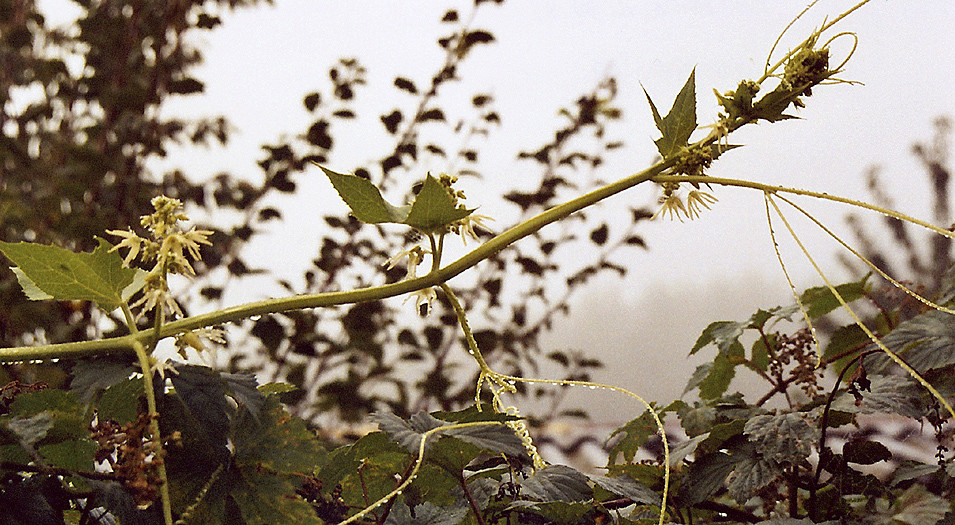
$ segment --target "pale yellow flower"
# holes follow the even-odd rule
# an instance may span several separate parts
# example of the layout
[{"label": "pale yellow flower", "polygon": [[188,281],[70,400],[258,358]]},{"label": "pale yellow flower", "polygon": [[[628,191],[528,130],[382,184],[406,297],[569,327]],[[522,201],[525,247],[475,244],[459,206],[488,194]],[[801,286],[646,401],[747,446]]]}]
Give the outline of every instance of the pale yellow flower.
[{"label": "pale yellow flower", "polygon": [[700,216],[703,209],[710,209],[710,204],[717,202],[717,198],[711,194],[696,190],[691,190],[687,196],[686,209],[687,215],[690,220]]}]

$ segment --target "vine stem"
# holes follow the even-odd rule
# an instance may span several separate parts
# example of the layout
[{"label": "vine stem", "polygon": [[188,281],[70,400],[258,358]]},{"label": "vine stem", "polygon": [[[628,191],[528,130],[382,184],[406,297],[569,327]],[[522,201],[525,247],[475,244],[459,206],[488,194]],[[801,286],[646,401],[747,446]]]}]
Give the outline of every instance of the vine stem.
[{"label": "vine stem", "polygon": [[154,447],[155,460],[157,464],[157,469],[161,482],[159,489],[164,521],[166,525],[173,525],[168,479],[162,455],[163,450],[155,396],[152,379],[150,357],[142,343],[135,339],[131,345],[137,357],[143,374],[143,383],[146,397],[148,414],[150,418],[150,430]]},{"label": "vine stem", "polygon": [[24,347],[0,348],[0,363],[61,358],[79,358],[129,352],[134,341],[146,341],[152,337],[164,338],[202,327],[239,321],[249,317],[289,311],[379,300],[439,285],[449,280],[521,239],[535,233],[544,227],[607,198],[653,178],[674,165],[678,159],[671,158],[631,175],[591,191],[547,210],[499,234],[453,262],[424,276],[399,282],[347,291],[300,295],[251,302],[166,323],[154,335],[142,332],[106,339]]}]

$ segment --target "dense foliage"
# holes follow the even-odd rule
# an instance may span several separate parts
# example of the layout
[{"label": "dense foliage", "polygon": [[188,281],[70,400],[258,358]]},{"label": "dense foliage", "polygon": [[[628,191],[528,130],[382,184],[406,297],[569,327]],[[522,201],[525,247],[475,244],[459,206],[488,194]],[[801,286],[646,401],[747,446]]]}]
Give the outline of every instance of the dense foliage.
[{"label": "dense foliage", "polygon": [[[520,155],[542,167],[538,187],[502,196],[521,211],[515,227],[491,235],[450,175],[417,173],[421,155],[459,160],[461,176],[478,176],[478,150],[418,141],[425,126],[444,126],[470,137],[487,133],[499,119],[489,94],[473,95],[473,122],[451,123],[436,100],[470,51],[495,39],[488,30],[470,28],[455,10],[443,14],[450,33],[437,41],[448,53],[426,90],[400,75],[393,86],[414,99],[413,111],[389,108],[378,119],[396,145],[376,163],[347,174],[321,167],[352,216],[330,216],[304,290],[282,281],[291,295],[189,316],[190,300],[173,292],[168,275],[198,278],[203,300],[218,301],[225,289],[208,278],[223,273],[239,281],[259,272],[243,263],[241,245],[282,212],[264,203],[269,192],[295,192],[294,174],[330,158],[333,122],[358,118],[350,106],[366,80],[359,61],[343,60],[330,69],[331,94],[309,93],[303,103],[316,119],[297,141],[265,147],[260,185],[222,175],[210,191],[177,172],[154,178],[143,162],[177,140],[226,139],[228,127],[223,119],[189,123],[153,118],[166,96],[201,92],[202,84],[186,74],[199,57],[183,35],[219,24],[203,2],[84,2],[77,32],[49,29],[31,1],[2,5],[2,57],[17,74],[3,76],[3,253],[13,266],[3,284],[4,383],[0,400],[0,524],[340,523],[487,524],[534,523],[951,523],[955,488],[947,424],[955,391],[955,343],[951,327],[955,281],[938,260],[948,254],[948,234],[935,226],[935,266],[914,278],[932,277],[918,295],[880,273],[890,264],[870,245],[859,254],[878,275],[795,293],[796,303],[759,310],[746,320],[710,323],[688,353],[712,353],[688,381],[685,392],[697,397],[656,406],[609,434],[604,476],[544,462],[533,443],[534,427],[503,399],[554,396],[571,387],[605,388],[643,400],[622,389],[587,381],[596,361],[573,353],[544,351],[539,338],[566,309],[566,299],[598,272],[626,273],[613,254],[643,244],[634,227],[651,214],[626,208],[622,223],[591,221],[588,210],[607,196],[648,181],[663,186],[662,215],[693,218],[714,202],[704,184],[760,189],[785,225],[785,193],[837,200],[830,195],[707,176],[706,169],[732,146],[726,136],[748,123],[786,121],[818,85],[835,79],[822,26],[758,79],[716,95],[723,112],[709,135],[695,141],[697,88],[692,71],[665,116],[646,95],[660,136],[655,142],[661,158],[648,169],[608,184],[585,176],[621,143],[607,139],[607,128],[618,116],[615,81],[608,79],[563,112],[568,121],[547,144]],[[871,470],[894,459],[888,447],[859,432],[841,444],[827,438],[876,415],[922,420],[935,432],[936,462],[896,461],[889,469]],[[155,357],[162,339],[174,339],[180,358],[225,342],[231,351],[229,371]],[[241,210],[238,226],[184,226],[183,204]],[[921,151],[942,200],[948,185],[944,151]],[[755,373],[768,387],[756,400],[731,391],[737,373]],[[483,241],[473,251],[452,262],[441,259],[453,233]],[[378,427],[341,443],[326,423],[362,420]],[[383,299],[406,294],[415,299],[416,316],[405,316]],[[558,261],[557,252],[586,245],[589,255],[575,267]],[[563,379],[532,379],[545,359],[565,367]],[[46,88],[29,104],[7,104],[36,81]],[[44,45],[80,56],[86,67],[72,70]],[[867,205],[888,214],[897,239],[906,243],[904,215]],[[388,202],[383,192],[406,184],[406,204]],[[241,322],[246,331],[229,343],[220,325]],[[847,323],[831,313],[848,305],[856,319]],[[597,154],[576,145],[584,135],[598,143]],[[466,287],[446,283],[466,271],[473,277]],[[455,372],[467,353],[476,374]],[[813,327],[823,325],[829,335],[820,348]],[[757,97],[763,81],[777,79],[775,88]],[[28,360],[59,361],[53,368],[27,365]],[[940,221],[948,208],[936,203]]]}]

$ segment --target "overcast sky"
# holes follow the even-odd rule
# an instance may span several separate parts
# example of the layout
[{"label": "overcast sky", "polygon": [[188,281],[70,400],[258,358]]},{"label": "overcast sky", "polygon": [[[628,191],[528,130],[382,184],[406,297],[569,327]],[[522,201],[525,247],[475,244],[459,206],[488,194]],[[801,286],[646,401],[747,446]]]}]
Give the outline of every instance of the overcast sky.
[{"label": "overcast sky", "polygon": [[[603,178],[627,175],[646,167],[656,152],[652,140],[658,137],[640,83],[664,112],[695,66],[699,122],[713,122],[718,108],[711,89],[730,90],[742,79],[760,77],[770,47],[783,27],[806,5],[804,1],[732,0],[596,1],[512,0],[501,6],[485,4],[478,11],[473,27],[489,29],[497,41],[478,48],[458,72],[464,82],[447,90],[446,104],[476,92],[491,92],[504,122],[481,150],[487,190],[536,168],[516,161],[516,152],[546,143],[559,121],[555,111],[589,90],[608,72],[618,79],[624,122],[612,129],[628,146],[604,165]],[[369,85],[357,106],[367,128],[338,133],[330,167],[344,170],[377,158],[386,142],[376,115],[417,102],[397,97],[391,81],[399,73],[425,86],[444,56],[434,41],[449,29],[438,22],[447,8],[457,8],[466,18],[472,1],[324,2],[314,0],[276,0],[274,5],[224,15],[225,24],[203,37],[206,61],[195,75],[206,84],[206,95],[173,103],[167,110],[180,115],[226,114],[238,129],[225,150],[176,149],[165,165],[180,166],[197,178],[225,171],[256,176],[261,144],[304,130],[308,123],[301,101],[303,94],[327,87],[327,70],[340,56],[356,56],[368,70]],[[865,84],[818,87],[797,120],[747,127],[731,139],[746,146],[726,154],[710,169],[710,175],[750,179],[856,197],[865,196],[862,175],[870,164],[880,164],[901,211],[929,219],[923,170],[908,152],[913,141],[930,139],[935,116],[955,116],[955,1],[874,1],[841,22],[835,30],[856,32],[860,46],[841,77]],[[616,374],[605,378],[653,399],[667,400],[679,395],[693,365],[675,368],[706,324],[713,320],[746,318],[755,308],[789,303],[788,288],[777,265],[767,233],[761,195],[749,190],[716,188],[720,202],[700,220],[686,223],[663,221],[642,225],[650,251],[636,255],[624,286],[596,287],[578,299],[578,312],[554,342],[592,348],[605,358],[616,355],[654,374]],[[315,168],[295,198],[307,203],[286,212],[288,224],[308,224],[316,206],[347,211]],[[856,2],[823,0],[790,30],[780,49],[799,43],[814,28]],[[313,256],[315,234],[303,228],[284,228],[294,235],[286,244],[286,259],[303,268]],[[654,206],[659,190],[643,185],[613,199],[610,204]],[[801,289],[821,283],[791,249],[787,256]],[[809,203],[830,225],[841,228],[845,209]],[[492,216],[496,209],[480,200],[482,187],[471,187],[468,201]],[[834,244],[809,243],[833,269]],[[848,38],[834,44],[834,60],[840,60],[851,44]],[[823,237],[806,228],[807,241]],[[624,319],[608,314],[618,311],[630,312]]]}]

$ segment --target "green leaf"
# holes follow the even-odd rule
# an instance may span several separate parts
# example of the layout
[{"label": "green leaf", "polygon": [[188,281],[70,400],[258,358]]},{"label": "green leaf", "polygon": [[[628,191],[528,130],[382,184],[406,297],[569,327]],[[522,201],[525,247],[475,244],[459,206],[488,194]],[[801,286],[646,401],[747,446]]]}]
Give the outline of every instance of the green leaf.
[{"label": "green leaf", "polygon": [[401,222],[423,232],[430,232],[468,216],[472,211],[461,207],[457,207],[456,200],[445,186],[432,176],[428,175],[416,197],[406,218]]},{"label": "green leaf", "polygon": [[[652,414],[648,410],[636,418],[614,430],[608,438],[608,442],[614,441],[608,452],[608,468],[616,463],[618,454],[627,462],[632,462],[636,453],[648,440],[650,436],[659,432]],[[677,400],[656,412],[662,420],[667,412],[676,412],[687,407],[683,401]],[[619,439],[613,439],[620,434]]]},{"label": "green leaf", "polygon": [[[438,435],[450,436],[478,447],[486,452],[518,456],[522,456],[527,452],[520,438],[508,427],[502,424],[494,425],[490,424],[471,427],[457,428],[441,431]],[[378,423],[380,429],[403,448],[413,454],[417,454],[423,434],[430,430],[453,424],[423,412],[418,412],[406,421],[390,413],[376,413],[371,416],[372,420]],[[433,434],[424,448],[429,451],[437,436]]]},{"label": "green leaf", "polygon": [[733,470],[727,477],[725,482],[729,495],[735,499],[737,503],[743,504],[782,473],[780,466],[775,462],[765,457],[751,444],[747,444],[737,449],[732,451],[732,455],[736,460],[736,464]]},{"label": "green leaf", "polygon": [[467,506],[455,506],[451,508],[435,505],[429,500],[414,506],[413,512],[404,502],[399,502],[393,506],[385,525],[458,525],[470,510]]},{"label": "green leaf", "polygon": [[332,171],[322,166],[319,166],[329,179],[333,186],[350,209],[356,218],[363,222],[372,224],[379,223],[400,223],[407,217],[410,207],[395,207],[384,200],[378,188],[369,181],[355,175],[341,174]]},{"label": "green leaf", "polygon": [[103,419],[110,419],[122,425],[129,423],[137,418],[140,398],[144,395],[143,382],[138,378],[128,378],[106,389],[100,399],[97,405],[98,416]]},{"label": "green leaf", "polygon": [[92,470],[94,465],[94,456],[99,447],[96,443],[89,439],[77,439],[64,441],[38,447],[38,452],[50,465],[61,468],[73,470],[88,471]]},{"label": "green leaf", "polygon": [[365,223],[395,223],[404,224],[423,232],[432,232],[469,215],[472,211],[458,205],[456,199],[442,183],[429,174],[422,185],[412,204],[399,207],[393,206],[384,200],[378,188],[369,181],[354,175],[339,174],[320,166],[356,218]]},{"label": "green leaf", "polygon": [[[808,289],[801,294],[800,299],[807,311],[808,317],[814,319],[826,314],[842,305],[827,286],[821,286]],[[867,274],[858,281],[842,284],[834,287],[847,304],[866,296],[868,290],[867,281],[871,274]]]},{"label": "green leaf", "polygon": [[668,159],[680,153],[681,150],[687,146],[689,137],[697,127],[696,114],[695,79],[695,67],[685,84],[675,99],[672,107],[667,115],[661,118],[657,109],[644,88],[644,92],[650,105],[655,123],[662,136],[655,143],[662,157]]},{"label": "green leaf", "polygon": [[590,478],[596,485],[612,494],[621,496],[629,499],[636,503],[660,506],[661,496],[644,485],[634,480],[628,476],[609,477],[597,475],[591,475]]},{"label": "green leaf", "polygon": [[106,311],[111,311],[124,302],[126,289],[136,280],[137,270],[123,266],[122,258],[117,252],[109,253],[113,245],[102,239],[98,239],[99,245],[92,253],[75,253],[59,247],[29,243],[12,243],[0,242],[0,251],[18,267],[16,273],[24,291],[30,299],[82,300],[95,302]]},{"label": "green leaf", "polygon": [[717,493],[724,485],[726,479],[737,463],[737,459],[724,452],[716,452],[700,457],[693,463],[679,489],[678,495],[680,502],[687,506],[691,506],[706,500]]},{"label": "green leaf", "polygon": [[295,494],[295,485],[291,479],[277,476],[271,472],[254,468],[243,468],[237,483],[231,487],[229,496],[237,506],[245,525],[272,525],[278,523],[291,523],[303,525],[320,525],[325,523],[317,517],[311,504],[302,499]]},{"label": "green leaf", "polygon": [[869,389],[861,392],[862,403],[857,403],[855,397],[845,392],[840,393],[832,405],[832,409],[846,412],[866,414],[877,413],[892,413],[917,419],[921,419],[925,414],[929,398],[923,387],[913,379],[908,376],[884,375],[873,374],[868,376],[870,383]]},{"label": "green leaf", "polygon": [[723,395],[729,387],[732,380],[735,376],[735,368],[744,361],[744,349],[737,339],[725,352],[721,352],[713,361],[705,376],[696,386],[699,390],[699,394],[702,399],[716,399]]}]

